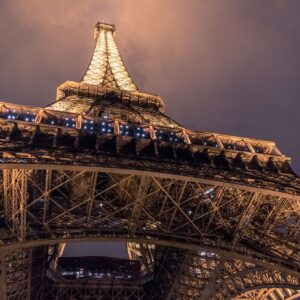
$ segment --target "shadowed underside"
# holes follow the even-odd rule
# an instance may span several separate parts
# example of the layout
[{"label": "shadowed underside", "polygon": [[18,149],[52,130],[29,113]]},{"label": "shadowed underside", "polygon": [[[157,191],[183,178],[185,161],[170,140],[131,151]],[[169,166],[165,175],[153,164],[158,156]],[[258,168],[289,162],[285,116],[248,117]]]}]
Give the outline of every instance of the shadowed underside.
[{"label": "shadowed underside", "polygon": [[[114,26],[98,23],[95,30],[95,49],[89,67],[81,82],[68,81],[58,87],[56,100],[45,108],[23,106],[0,102],[1,213],[0,218],[0,299],[233,299],[298,299],[300,273],[300,179],[290,168],[290,159],[284,156],[272,142],[205,132],[196,132],[185,128],[164,114],[164,103],[160,97],[139,92],[125,69],[114,40]],[[113,277],[83,279],[66,276],[55,267],[64,243],[78,241],[128,241],[129,258],[140,260],[142,268],[134,278]]]}]

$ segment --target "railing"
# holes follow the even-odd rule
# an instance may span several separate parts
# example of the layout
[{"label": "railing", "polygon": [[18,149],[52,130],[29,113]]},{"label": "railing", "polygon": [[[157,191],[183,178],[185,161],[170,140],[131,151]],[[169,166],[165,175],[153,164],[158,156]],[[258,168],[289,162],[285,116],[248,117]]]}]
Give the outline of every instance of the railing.
[{"label": "railing", "polygon": [[132,137],[139,139],[149,139],[171,143],[199,145],[207,147],[225,149],[229,150],[278,156],[283,156],[273,142],[226,135],[218,134],[207,132],[197,132],[184,129],[177,129],[166,127],[159,127],[146,124],[128,122],[117,119],[112,119],[107,114],[99,118],[95,118],[88,116],[34,107],[24,106],[0,102],[0,119],[5,119],[9,121],[25,123],[77,130],[90,134],[107,135],[118,135]]}]

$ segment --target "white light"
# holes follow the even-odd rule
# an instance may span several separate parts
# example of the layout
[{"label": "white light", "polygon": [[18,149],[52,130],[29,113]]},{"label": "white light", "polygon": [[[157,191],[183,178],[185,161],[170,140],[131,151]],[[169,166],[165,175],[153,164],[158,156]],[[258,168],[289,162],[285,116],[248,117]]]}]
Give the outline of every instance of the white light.
[{"label": "white light", "polygon": [[102,130],[104,133],[105,129],[105,128],[103,128]]},{"label": "white light", "polygon": [[52,126],[54,123],[54,121],[51,121]]},{"label": "white light", "polygon": [[34,120],[36,119],[32,118],[32,122],[36,121]]},{"label": "white light", "polygon": [[69,123],[66,123],[66,126],[69,126]]},{"label": "white light", "polygon": [[214,188],[213,187],[209,189],[204,192],[205,196],[206,195],[210,193],[213,192]]},{"label": "white light", "polygon": [[91,127],[91,130],[95,129],[93,128],[95,127]]},{"label": "white light", "polygon": [[73,124],[72,127],[75,127],[75,124]]},{"label": "white light", "polygon": [[26,116],[25,121],[29,121],[29,117],[28,119]]},{"label": "white light", "polygon": [[87,129],[87,126],[84,126],[84,129]]}]

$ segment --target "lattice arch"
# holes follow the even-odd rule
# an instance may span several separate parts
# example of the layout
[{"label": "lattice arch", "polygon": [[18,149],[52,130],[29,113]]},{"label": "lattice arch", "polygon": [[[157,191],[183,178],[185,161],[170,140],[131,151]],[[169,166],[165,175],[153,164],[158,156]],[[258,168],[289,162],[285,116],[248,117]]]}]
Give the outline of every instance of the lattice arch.
[{"label": "lattice arch", "polygon": [[296,300],[300,299],[300,291],[287,288],[262,288],[264,289],[251,290],[244,293],[234,298],[233,300],[272,300],[276,299],[285,300]]}]

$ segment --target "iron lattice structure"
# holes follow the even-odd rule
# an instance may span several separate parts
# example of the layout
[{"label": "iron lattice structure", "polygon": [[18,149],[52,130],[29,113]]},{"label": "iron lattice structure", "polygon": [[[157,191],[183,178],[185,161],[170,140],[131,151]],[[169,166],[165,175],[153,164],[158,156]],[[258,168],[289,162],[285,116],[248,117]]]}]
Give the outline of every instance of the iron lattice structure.
[{"label": "iron lattice structure", "polygon": [[[290,159],[282,154],[272,142],[206,132],[198,132],[187,129],[165,115],[163,102],[160,97],[139,92],[125,69],[114,40],[115,26],[98,23],[95,30],[95,50],[90,64],[81,82],[67,81],[58,88],[56,101],[43,108],[0,102],[0,156],[1,164],[0,241],[1,299],[231,299],[297,299],[300,295],[300,179],[290,168]],[[127,241],[130,258],[140,259],[143,264],[140,278],[131,281],[117,280],[69,280],[54,269],[64,243],[78,241]]]}]

